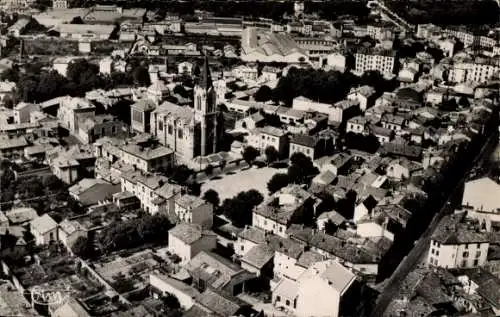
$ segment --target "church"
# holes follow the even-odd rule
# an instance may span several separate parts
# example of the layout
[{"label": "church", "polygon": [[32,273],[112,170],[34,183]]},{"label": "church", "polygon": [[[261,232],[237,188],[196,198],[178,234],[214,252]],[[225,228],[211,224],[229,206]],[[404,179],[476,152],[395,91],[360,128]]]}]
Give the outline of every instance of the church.
[{"label": "church", "polygon": [[223,101],[217,100],[221,94],[217,90],[217,86],[214,86],[208,65],[208,58],[205,56],[204,64],[202,68],[199,82],[194,88],[194,107],[183,107],[167,101],[163,102],[153,110],[150,114],[151,133],[158,139],[160,143],[174,150],[178,158],[182,160],[190,160],[198,156],[205,156],[219,151],[219,141],[223,132],[223,123],[217,109],[217,104]]}]

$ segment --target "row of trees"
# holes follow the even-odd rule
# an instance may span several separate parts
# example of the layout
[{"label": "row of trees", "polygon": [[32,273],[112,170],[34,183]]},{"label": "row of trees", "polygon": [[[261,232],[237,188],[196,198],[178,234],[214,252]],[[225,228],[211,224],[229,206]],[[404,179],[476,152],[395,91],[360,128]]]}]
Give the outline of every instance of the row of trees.
[{"label": "row of trees", "polygon": [[345,98],[351,88],[363,85],[368,85],[374,87],[377,92],[391,91],[395,89],[397,85],[396,81],[386,80],[378,71],[369,71],[358,77],[349,72],[342,73],[337,71],[327,71],[308,68],[301,69],[295,68],[291,68],[285,77],[281,77],[275,89],[269,87],[264,85],[259,88],[254,95],[255,100],[261,102],[272,100],[276,102],[282,102],[286,105],[291,106],[294,98],[299,96],[303,96],[316,101],[328,103],[334,103]]},{"label": "row of trees", "polygon": [[98,66],[84,59],[80,59],[72,62],[68,65],[66,78],[54,70],[49,70],[45,69],[43,64],[37,63],[30,65],[23,71],[17,67],[8,70],[1,74],[1,79],[16,82],[17,84],[17,91],[14,103],[19,101],[32,102],[42,102],[57,97],[65,95],[76,96],[84,96],[87,91],[100,88],[107,89],[134,84],[141,86],[145,86],[150,84],[149,74],[146,68],[141,65],[133,65],[128,72],[123,73],[119,72],[114,72],[109,76],[105,76],[101,74]]},{"label": "row of trees", "polygon": [[430,0],[405,2],[394,0],[385,4],[399,14],[409,22],[415,24],[419,24],[432,23],[440,25],[462,25],[466,24],[473,25],[484,25],[497,23],[499,15],[499,9],[497,4],[493,0],[477,1],[468,1],[464,0],[454,1],[452,6],[443,5],[443,2]]},{"label": "row of trees", "polygon": [[[141,217],[125,221],[114,222],[104,229],[102,233],[99,237],[100,253],[108,254],[114,251],[133,248],[148,244],[166,244],[168,240],[167,230],[173,227],[165,215],[157,214],[156,215],[144,214]],[[80,237],[76,241],[72,247],[74,253],[83,258],[89,258],[97,255],[94,247],[95,243],[92,238]]]}]

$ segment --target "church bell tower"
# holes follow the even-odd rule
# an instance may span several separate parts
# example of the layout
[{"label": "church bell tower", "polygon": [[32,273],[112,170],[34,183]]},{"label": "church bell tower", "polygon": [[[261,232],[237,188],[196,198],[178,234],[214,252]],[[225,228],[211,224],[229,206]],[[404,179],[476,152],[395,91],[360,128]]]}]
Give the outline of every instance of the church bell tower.
[{"label": "church bell tower", "polygon": [[[208,65],[208,58],[205,53],[204,63],[201,71],[199,83],[194,88],[194,104],[195,120],[200,123],[201,132],[200,155],[204,156],[208,154],[217,152],[217,143],[218,139],[217,126],[216,94]],[[211,143],[211,148],[208,147]]]}]

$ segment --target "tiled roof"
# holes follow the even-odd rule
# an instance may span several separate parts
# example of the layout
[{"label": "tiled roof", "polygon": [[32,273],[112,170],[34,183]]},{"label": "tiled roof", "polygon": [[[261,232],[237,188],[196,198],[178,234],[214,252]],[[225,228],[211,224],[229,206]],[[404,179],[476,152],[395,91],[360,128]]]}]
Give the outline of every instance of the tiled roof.
[{"label": "tiled roof", "polygon": [[180,223],[173,228],[169,230],[169,234],[179,239],[185,243],[190,245],[204,237],[210,235],[215,236],[215,233],[208,231],[202,229],[201,226],[197,225],[184,223]]},{"label": "tiled roof", "polygon": [[245,262],[255,267],[260,269],[262,268],[273,259],[275,252],[271,247],[266,244],[258,244],[253,247],[247,252],[245,254],[241,259],[242,262]]},{"label": "tiled roof", "polygon": [[378,263],[380,260],[380,249],[376,253],[372,250],[366,248],[362,245],[357,243],[352,243],[343,239],[320,232],[316,232],[311,229],[296,227],[292,226],[287,232],[293,238],[308,244],[314,249],[322,250],[322,251],[346,261],[355,264],[369,264]]},{"label": "tiled roof", "polygon": [[235,316],[241,308],[249,305],[238,298],[230,295],[224,294],[213,289],[209,288],[203,293],[198,297],[198,303],[213,312],[219,315],[224,316]]},{"label": "tiled roof", "polygon": [[293,134],[291,138],[290,143],[292,143],[308,147],[313,148],[316,146],[317,142],[318,141],[316,137],[308,135],[302,134]]},{"label": "tiled roof", "polygon": [[39,234],[44,234],[56,228],[57,228],[57,224],[48,214],[44,214],[44,215],[35,219],[31,221],[30,225],[32,229],[32,230],[36,230]]},{"label": "tiled roof", "polygon": [[441,220],[433,234],[432,239],[444,245],[451,244],[481,243],[489,242],[490,238],[489,234],[480,230],[480,224],[472,222],[473,221],[466,222],[465,217],[465,213],[458,213],[460,214],[447,215]]}]

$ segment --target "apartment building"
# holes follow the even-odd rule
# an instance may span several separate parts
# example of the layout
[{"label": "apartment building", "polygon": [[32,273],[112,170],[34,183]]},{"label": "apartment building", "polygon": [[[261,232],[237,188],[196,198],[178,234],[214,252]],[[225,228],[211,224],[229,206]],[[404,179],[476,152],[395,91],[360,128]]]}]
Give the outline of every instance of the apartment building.
[{"label": "apartment building", "polygon": [[488,81],[500,71],[500,67],[499,63],[494,60],[490,59],[482,58],[477,58],[474,60],[460,62],[453,64],[449,72],[449,81],[457,83],[462,83],[466,82],[471,83],[482,83]]},{"label": "apartment building", "polygon": [[289,143],[288,132],[284,130],[273,127],[267,126],[263,128],[254,129],[248,137],[248,144],[264,153],[265,149],[270,146],[274,147],[278,152],[281,157],[286,157],[288,153]]},{"label": "apartment building", "polygon": [[469,219],[465,218],[466,213],[462,212],[457,214],[444,216],[431,238],[430,244],[430,248],[427,259],[427,265],[453,269],[462,268],[472,268],[484,265],[487,260],[489,245],[489,235],[477,220]]},{"label": "apartment building", "polygon": [[391,74],[394,72],[396,60],[395,52],[391,50],[378,49],[370,48],[362,48],[357,51],[354,56],[355,58],[355,70],[359,72],[374,71],[378,71],[382,73]]}]

